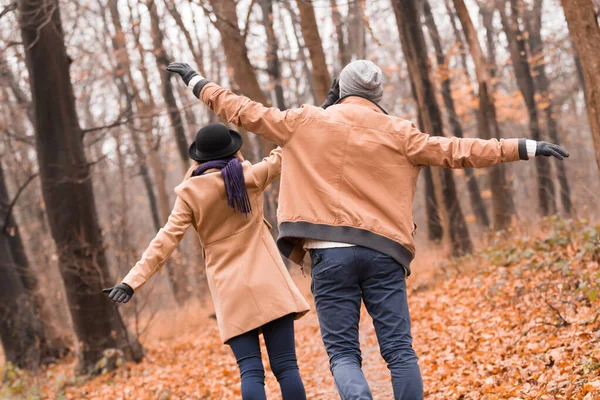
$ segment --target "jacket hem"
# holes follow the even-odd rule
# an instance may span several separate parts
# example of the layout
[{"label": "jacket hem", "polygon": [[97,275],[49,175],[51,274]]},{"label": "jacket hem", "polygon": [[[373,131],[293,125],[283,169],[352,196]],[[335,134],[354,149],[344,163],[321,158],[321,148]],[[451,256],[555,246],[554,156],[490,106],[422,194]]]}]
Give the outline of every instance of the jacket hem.
[{"label": "jacket hem", "polygon": [[306,239],[323,240],[347,243],[372,249],[389,256],[402,265],[406,272],[406,276],[411,275],[410,264],[414,256],[408,249],[401,244],[388,238],[363,229],[345,226],[336,226],[299,221],[300,222],[282,222],[279,226],[279,234],[277,242],[278,247],[283,256],[290,259],[299,244],[297,239]]}]

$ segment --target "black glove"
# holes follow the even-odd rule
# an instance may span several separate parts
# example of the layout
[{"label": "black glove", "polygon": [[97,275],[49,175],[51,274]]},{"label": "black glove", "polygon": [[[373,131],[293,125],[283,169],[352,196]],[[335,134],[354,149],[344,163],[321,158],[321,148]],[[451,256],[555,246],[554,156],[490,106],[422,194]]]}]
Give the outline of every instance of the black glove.
[{"label": "black glove", "polygon": [[336,79],[334,79],[333,82],[331,89],[330,89],[324,102],[320,107],[325,109],[332,105],[337,101],[339,100],[340,94],[339,81]]},{"label": "black glove", "polygon": [[536,149],[535,156],[553,156],[560,160],[562,160],[569,157],[567,150],[555,144],[553,144],[543,141],[538,141]]},{"label": "black glove", "polygon": [[192,78],[199,75],[192,67],[185,63],[174,62],[168,65],[167,71],[172,72],[178,73],[181,77],[186,85],[188,85]]},{"label": "black glove", "polygon": [[115,302],[119,302],[126,303],[130,300],[134,293],[134,291],[127,283],[121,283],[113,287],[104,289],[103,288],[103,292],[109,294],[109,298]]}]

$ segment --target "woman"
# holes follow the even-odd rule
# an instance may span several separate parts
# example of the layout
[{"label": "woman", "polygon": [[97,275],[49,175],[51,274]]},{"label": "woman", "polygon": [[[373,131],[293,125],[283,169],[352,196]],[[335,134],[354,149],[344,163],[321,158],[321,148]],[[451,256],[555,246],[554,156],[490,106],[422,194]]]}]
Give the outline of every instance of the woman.
[{"label": "woman", "polygon": [[263,204],[263,192],[281,173],[282,150],[278,148],[260,163],[240,162],[241,135],[219,124],[211,124],[200,129],[188,153],[195,162],[183,181],[175,190],[177,197],[174,208],[166,224],[158,233],[138,262],[118,286],[105,290],[113,301],[127,302],[139,288],[159,270],[176,247],[190,226],[196,230],[203,245],[208,283],[213,300],[222,341],[231,347],[240,369],[243,399],[266,399],[264,384],[264,370],[260,354],[259,333],[263,332],[272,370],[280,385],[283,399],[293,400],[306,398],[296,359],[293,323],[309,310],[309,306],[293,282],[283,262],[270,232],[271,225],[264,219]]}]

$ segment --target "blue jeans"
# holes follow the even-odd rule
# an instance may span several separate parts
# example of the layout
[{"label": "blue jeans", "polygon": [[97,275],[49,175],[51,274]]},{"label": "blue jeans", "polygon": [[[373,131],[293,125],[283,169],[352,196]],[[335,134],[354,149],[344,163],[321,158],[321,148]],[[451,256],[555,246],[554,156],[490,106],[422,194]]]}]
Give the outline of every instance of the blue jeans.
[{"label": "blue jeans", "polygon": [[353,247],[311,250],[312,270],[312,282],[311,287],[319,320],[322,337],[329,357],[331,371],[338,391],[342,400],[372,399],[371,391],[361,369],[362,361],[359,339],[359,325],[361,302],[362,298],[373,321],[381,353],[391,373],[394,396],[395,400],[423,400],[423,385],[416,354],[412,347],[412,338],[410,328],[410,318],[407,301],[405,275],[404,268],[389,256],[367,248],[357,246]]},{"label": "blue jeans", "polygon": [[[294,331],[294,313],[261,326],[268,354],[271,368],[280,386],[283,400],[306,400],[305,390],[300,375],[296,357]],[[256,329],[230,339],[227,343],[231,348],[236,358],[240,371],[242,400],[266,400],[266,395],[264,385],[265,374],[261,356],[259,340],[259,330]]]}]

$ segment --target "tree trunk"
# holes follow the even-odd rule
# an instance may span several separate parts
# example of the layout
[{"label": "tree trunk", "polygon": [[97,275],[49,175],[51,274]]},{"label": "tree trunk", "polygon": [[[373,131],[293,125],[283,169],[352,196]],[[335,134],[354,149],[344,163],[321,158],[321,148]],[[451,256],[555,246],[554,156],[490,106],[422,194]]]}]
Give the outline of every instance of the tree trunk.
[{"label": "tree trunk", "polygon": [[365,59],[366,55],[365,26],[365,16],[364,12],[365,4],[365,0],[355,0],[348,3],[349,8],[348,27],[348,42],[351,53],[357,59]]},{"label": "tree trunk", "polygon": [[[560,144],[558,129],[558,124],[556,119],[553,101],[550,91],[550,83],[546,73],[546,67],[544,47],[541,34],[542,16],[542,0],[534,0],[533,8],[526,19],[529,42],[534,63],[535,77],[535,82],[539,92],[544,107],[541,107],[546,114],[547,127],[549,136],[553,143]],[[566,169],[566,163],[556,159],[554,165],[556,167],[558,179],[560,187],[560,195],[562,207],[566,215],[570,216],[572,213],[572,203]]]},{"label": "tree trunk", "polygon": [[206,76],[204,64],[203,57],[202,47],[195,45],[190,32],[186,27],[183,20],[182,16],[180,13],[174,0],[163,0],[166,7],[168,11],[175,21],[177,25],[184,35],[187,44],[189,49],[193,56],[197,66],[198,70],[202,76]]},{"label": "tree trunk", "polygon": [[580,59],[584,77],[584,83],[588,115],[590,123],[590,128],[593,140],[597,164],[600,171],[600,59],[598,56],[600,53],[600,29],[596,16],[592,0],[561,0],[571,35],[575,44]]},{"label": "tree trunk", "polygon": [[185,173],[190,165],[190,159],[188,153],[188,144],[183,123],[176,101],[171,80],[172,74],[165,70],[169,63],[169,59],[164,44],[164,36],[160,26],[160,22],[156,7],[156,5],[153,0],[147,0],[146,5],[149,11],[151,24],[151,28],[154,50],[154,54],[161,82],[161,90],[168,114],[182,164],[183,173]]},{"label": "tree trunk", "polygon": [[338,60],[340,67],[340,72],[351,60],[351,55],[350,55],[344,32],[344,27],[342,23],[342,18],[337,4],[337,0],[330,0],[330,3],[332,15],[332,21],[336,31],[336,36],[338,47]]},{"label": "tree trunk", "polygon": [[[439,181],[439,174],[434,177],[432,167],[428,166],[424,168],[425,186],[425,203],[428,231],[428,239],[437,244],[442,243],[444,236],[444,231],[448,231],[448,222],[446,214],[443,208],[444,207],[441,200],[441,184]],[[409,77],[411,88],[411,92],[417,105],[417,120],[419,129],[423,131],[425,130],[421,111],[419,107],[415,85],[410,74]]]},{"label": "tree trunk", "polygon": [[[227,63],[232,70],[233,74],[233,78],[240,90],[244,95],[264,105],[269,106],[270,104],[265,94],[261,89],[254,69],[249,60],[245,43],[244,38],[241,34],[237,23],[238,19],[235,2],[232,0],[210,0],[215,16],[215,25],[221,36],[223,50],[227,59]],[[268,154],[275,146],[271,143],[261,137],[259,141],[262,147],[261,156]]]},{"label": "tree trunk", "polygon": [[129,360],[141,361],[143,354],[143,349],[136,339],[130,337],[115,305],[102,292],[102,288],[113,283],[109,273],[101,231],[98,220],[89,168],[84,152],[82,134],[77,118],[74,95],[69,75],[69,60],[65,47],[57,0],[20,0],[18,4],[22,37],[25,48],[33,102],[35,106],[35,130],[37,154],[41,180],[51,233],[56,245],[61,274],[64,282],[76,336],[81,345],[79,369],[89,371],[103,355],[103,351],[109,348],[120,348]]},{"label": "tree trunk", "polygon": [[37,281],[27,261],[17,226],[12,216],[8,216],[10,200],[7,189],[1,164],[0,165],[0,328],[0,341],[3,346],[5,359],[20,368],[33,370],[39,368],[43,358],[51,355],[46,333],[35,308],[38,304]]},{"label": "tree trunk", "polygon": [[[153,221],[157,232],[167,220],[170,213],[170,209],[163,168],[153,139],[153,114],[155,107],[150,90],[148,76],[143,68],[142,75],[147,93],[148,101],[143,100],[132,76],[130,60],[125,43],[125,38],[122,28],[118,6],[118,0],[110,0],[109,5],[112,20],[115,30],[115,36],[112,40],[113,46],[118,56],[118,70],[127,71],[129,86],[125,83],[125,75],[116,76],[118,82],[122,83],[118,85],[128,105],[133,98],[142,123],[138,131],[145,132],[145,142],[148,156],[144,156],[140,143],[137,127],[132,124],[130,130],[134,147],[140,166],[140,170],[149,199]],[[164,267],[167,273],[172,292],[178,304],[182,304],[189,298],[191,293],[185,289],[186,274],[180,272],[176,274],[171,264],[167,263]],[[135,43],[141,59],[141,65],[145,65],[145,57],[139,39],[139,30],[134,30]],[[158,199],[154,196],[152,184],[146,165],[146,158],[155,176],[155,185],[157,189]],[[132,8],[130,14],[132,25],[134,25]]]},{"label": "tree trunk", "polygon": [[[497,119],[494,99],[491,91],[493,87],[489,70],[489,65],[482,52],[478,37],[467,8],[462,0],[453,0],[457,15],[461,23],[475,67],[479,88],[479,129],[480,135],[483,139],[500,138],[500,130]],[[489,175],[489,182],[492,194],[494,229],[498,230],[507,228],[510,224],[511,218],[515,213],[515,208],[510,189],[510,183],[506,180],[504,164],[490,168]]]},{"label": "tree trunk", "polygon": [[[413,82],[425,128],[428,133],[434,135],[443,135],[442,116],[435,97],[434,88],[430,78],[430,69],[425,40],[421,26],[419,13],[415,0],[393,0],[392,5],[395,13],[404,54],[407,61],[410,76]],[[472,244],[469,235],[468,228],[458,200],[452,169],[439,169],[442,184],[443,200],[449,221],[449,232],[453,255],[457,256],[469,253],[472,249]]]},{"label": "tree trunk", "polygon": [[277,107],[282,110],[286,109],[282,85],[282,80],[280,64],[278,53],[278,44],[273,25],[273,0],[258,0],[262,10],[263,24],[267,39],[267,71],[271,81],[275,95]]},{"label": "tree trunk", "polygon": [[480,13],[482,17],[482,22],[485,29],[486,37],[486,43],[488,63],[489,72],[492,79],[492,84],[496,85],[495,79],[497,74],[496,49],[496,39],[498,35],[494,28],[493,22],[494,14],[494,6],[488,2],[484,1],[480,3]]},{"label": "tree trunk", "polygon": [[308,60],[304,50],[306,46],[305,44],[301,42],[301,36],[298,31],[300,24],[297,15],[294,10],[291,6],[289,0],[284,0],[283,3],[284,6],[290,15],[292,22],[294,36],[298,47],[298,54],[302,68],[312,96],[314,104],[322,104],[318,103],[318,99],[314,77],[310,71],[308,67]]},{"label": "tree trunk", "polygon": [[[511,15],[507,16],[506,7],[508,0],[497,0],[497,5],[509,46],[512,61],[518,85],[525,102],[528,111],[530,132],[533,140],[538,141],[542,140],[537,109],[536,94],[533,78],[528,60],[529,56],[525,41],[525,37],[519,25],[517,4],[515,0],[510,0]],[[534,161],[537,170],[538,190],[538,199],[541,212],[543,216],[556,214],[557,210],[555,196],[555,188],[551,176],[551,167],[550,160],[545,157],[536,157]]]},{"label": "tree trunk", "polygon": [[318,96],[317,103],[320,104],[325,101],[326,96],[330,89],[331,85],[331,79],[327,67],[325,55],[324,53],[313,6],[312,0],[297,0],[300,18],[300,24],[305,44],[309,51],[317,96]]},{"label": "tree trunk", "polygon": [[[445,54],[441,44],[439,32],[433,16],[429,2],[426,0],[423,3],[423,7],[425,22],[435,49],[437,63],[440,70],[440,74],[443,78],[441,85],[442,95],[454,137],[463,137],[463,130],[456,111],[453,98],[451,92],[451,81]],[[490,223],[483,199],[482,199],[478,183],[472,168],[466,168],[465,173],[472,209],[479,224],[486,228],[490,228]]]}]

